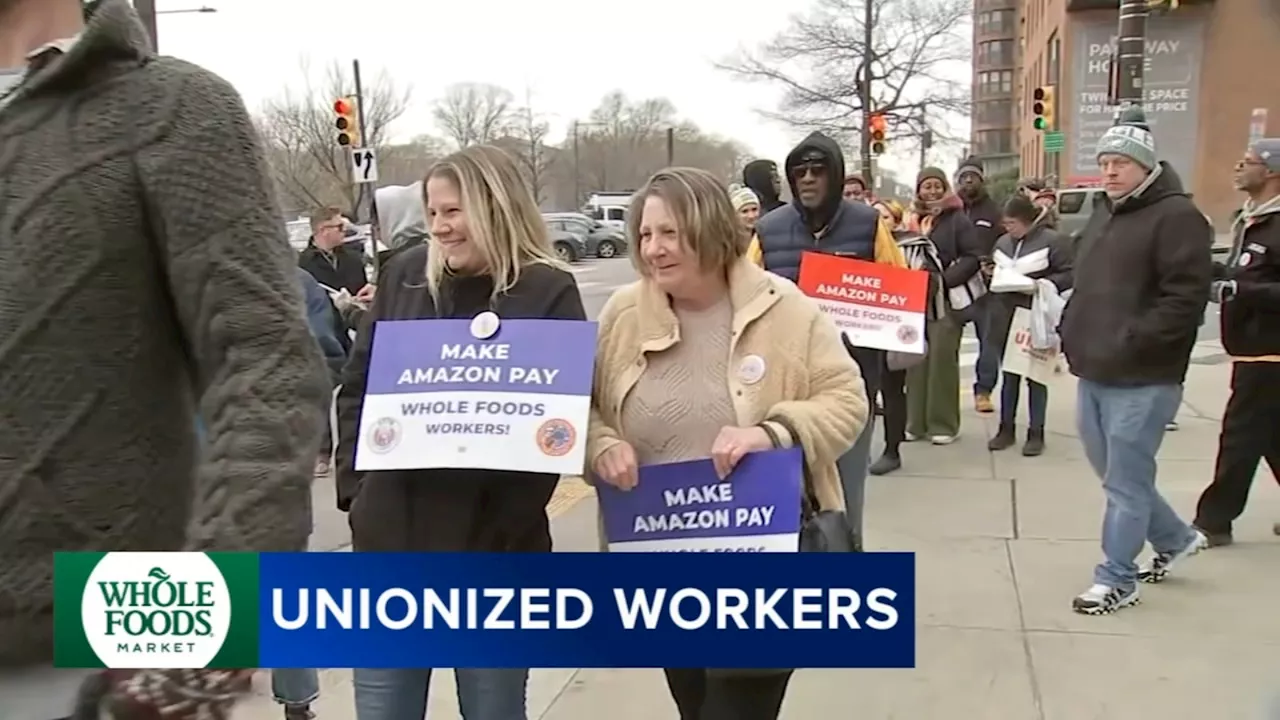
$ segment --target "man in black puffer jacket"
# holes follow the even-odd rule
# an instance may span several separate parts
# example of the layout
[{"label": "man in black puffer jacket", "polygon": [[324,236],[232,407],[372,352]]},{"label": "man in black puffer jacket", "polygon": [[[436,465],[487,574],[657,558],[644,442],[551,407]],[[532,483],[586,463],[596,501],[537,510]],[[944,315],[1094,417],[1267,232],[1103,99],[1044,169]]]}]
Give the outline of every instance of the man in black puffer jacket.
[{"label": "man in black puffer jacket", "polygon": [[[1190,356],[1209,296],[1212,266],[1208,224],[1167,165],[1158,160],[1153,136],[1138,111],[1127,111],[1126,119],[1103,135],[1096,151],[1111,213],[1089,224],[1077,247],[1073,291],[1060,324],[1061,347],[1078,382],[1078,431],[1089,462],[1102,481],[1107,501],[1101,537],[1105,560],[1095,568],[1092,585],[1072,602],[1077,613],[1106,614],[1138,603],[1137,582],[1161,582],[1177,562],[1205,547],[1206,539],[1178,517],[1156,488],[1156,456],[1166,429],[1179,407]],[[1141,570],[1135,561],[1149,540],[1156,553]]]}]

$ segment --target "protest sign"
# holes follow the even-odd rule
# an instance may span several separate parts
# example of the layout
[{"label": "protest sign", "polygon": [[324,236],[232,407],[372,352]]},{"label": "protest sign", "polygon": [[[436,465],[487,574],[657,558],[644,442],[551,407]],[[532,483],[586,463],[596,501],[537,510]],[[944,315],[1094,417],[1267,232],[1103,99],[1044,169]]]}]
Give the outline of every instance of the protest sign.
[{"label": "protest sign", "polygon": [[710,459],[640,467],[638,485],[628,492],[601,483],[597,484],[601,514],[610,552],[798,552],[804,459],[800,450],[795,448],[748,454],[725,480],[720,480]]},{"label": "protest sign", "polygon": [[923,271],[901,268],[835,255],[807,251],[802,257],[797,284],[803,293],[816,300],[823,313],[832,318],[853,346],[921,354],[925,352],[924,331],[928,289],[928,274]]},{"label": "protest sign", "polygon": [[1031,312],[1026,308],[1018,307],[1013,317],[1005,347],[1002,365],[1002,371],[1021,376],[1042,384],[1047,384],[1063,371],[1060,352],[1055,349],[1036,349],[1031,346]]},{"label": "protest sign", "polygon": [[469,468],[567,474],[583,472],[597,327],[595,323],[563,320],[493,320],[488,338],[476,338],[478,324],[466,319],[379,321],[375,328],[356,454],[357,471],[444,468]]}]

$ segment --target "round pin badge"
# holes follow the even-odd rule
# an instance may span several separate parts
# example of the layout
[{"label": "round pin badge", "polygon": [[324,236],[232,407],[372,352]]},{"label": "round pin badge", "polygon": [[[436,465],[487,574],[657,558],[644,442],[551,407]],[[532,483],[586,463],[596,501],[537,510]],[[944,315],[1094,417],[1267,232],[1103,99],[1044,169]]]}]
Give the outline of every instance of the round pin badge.
[{"label": "round pin badge", "polygon": [[1238,265],[1242,267],[1247,266],[1251,261],[1251,254],[1246,252],[1241,254],[1238,260]]},{"label": "round pin badge", "polygon": [[500,320],[497,314],[490,311],[486,311],[475,316],[471,322],[470,329],[472,335],[478,339],[488,339],[494,336],[497,332],[500,326]]},{"label": "round pin badge", "polygon": [[758,355],[749,355],[742,359],[739,368],[739,376],[742,382],[749,385],[759,382],[764,376],[766,368],[766,364],[763,358]]}]

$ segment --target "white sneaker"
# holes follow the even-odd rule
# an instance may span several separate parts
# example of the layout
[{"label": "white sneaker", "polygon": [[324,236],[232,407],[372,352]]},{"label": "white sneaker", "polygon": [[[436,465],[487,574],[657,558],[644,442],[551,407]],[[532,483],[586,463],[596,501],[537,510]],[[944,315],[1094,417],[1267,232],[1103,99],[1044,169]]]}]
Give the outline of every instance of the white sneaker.
[{"label": "white sneaker", "polygon": [[904,438],[905,442],[916,442],[922,439],[922,437],[908,431],[904,433]]},{"label": "white sneaker", "polygon": [[930,437],[931,443],[935,445],[948,445],[954,442],[958,437],[958,435],[935,435]]},{"label": "white sneaker", "polygon": [[1157,553],[1146,563],[1140,568],[1137,578],[1142,582],[1155,584],[1165,580],[1174,566],[1184,559],[1200,552],[1208,547],[1208,539],[1201,531],[1196,531],[1192,539],[1187,546],[1176,552]]},{"label": "white sneaker", "polygon": [[1099,584],[1094,584],[1090,588],[1073,599],[1072,607],[1075,612],[1090,615],[1104,615],[1140,603],[1140,597],[1136,586],[1127,592],[1119,589]]}]

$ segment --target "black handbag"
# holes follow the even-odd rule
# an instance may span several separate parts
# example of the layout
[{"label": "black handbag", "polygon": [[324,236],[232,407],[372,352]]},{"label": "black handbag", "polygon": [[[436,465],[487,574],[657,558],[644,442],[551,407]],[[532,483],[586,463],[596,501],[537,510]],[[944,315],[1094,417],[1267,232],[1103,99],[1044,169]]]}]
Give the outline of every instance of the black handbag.
[{"label": "black handbag", "polygon": [[804,495],[802,499],[802,517],[799,547],[799,552],[863,552],[862,539],[854,532],[845,512],[841,510],[822,510],[813,487],[810,471],[806,465],[804,472]]}]

